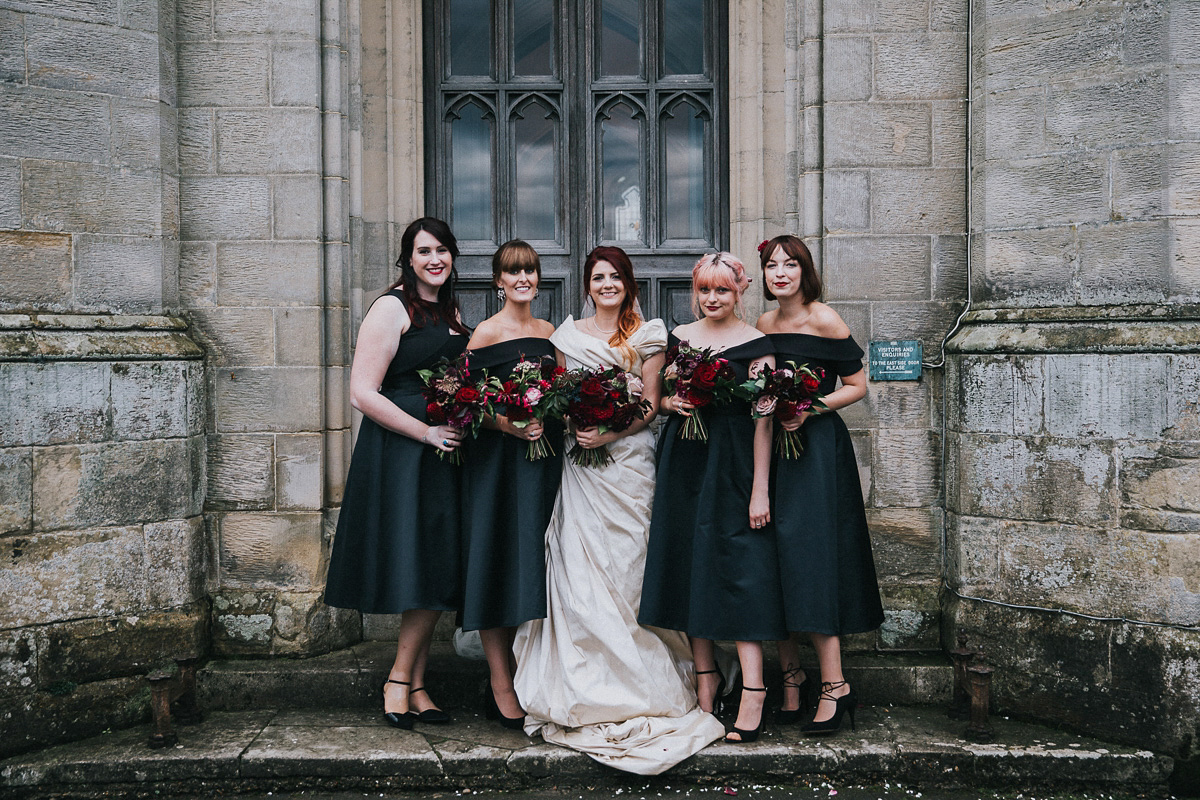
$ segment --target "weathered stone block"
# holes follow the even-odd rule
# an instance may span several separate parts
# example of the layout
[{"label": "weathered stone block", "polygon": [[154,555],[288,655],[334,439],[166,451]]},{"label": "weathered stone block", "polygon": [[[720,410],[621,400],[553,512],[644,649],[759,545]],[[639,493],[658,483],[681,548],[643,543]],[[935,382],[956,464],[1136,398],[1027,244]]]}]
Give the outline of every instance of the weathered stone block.
[{"label": "weathered stone block", "polygon": [[1046,357],[1047,385],[1046,408],[1047,431],[1053,435],[1080,437],[1143,438],[1158,439],[1167,425],[1167,364],[1165,356],[1142,354],[1123,356],[1080,354],[1076,355],[1051,355]]},{"label": "weathered stone block", "polygon": [[[206,569],[204,519],[200,515],[191,518],[144,525],[147,581],[147,602],[150,607],[162,609],[175,608],[195,603],[204,597]],[[177,657],[184,653],[175,653]]]},{"label": "weathered stone block", "polygon": [[1020,299],[1033,304],[1070,302],[1074,297],[1074,277],[1077,246],[1073,228],[1062,227],[1039,230],[1024,230],[986,233],[975,241],[983,252],[977,257],[976,290],[982,300]]},{"label": "weathered stone block", "polygon": [[158,36],[114,26],[75,22],[29,14],[26,18],[26,50],[31,84],[80,92],[93,92],[160,100],[159,43]]},{"label": "weathered stone block", "polygon": [[869,507],[879,505],[873,498],[873,474],[872,465],[874,461],[874,442],[872,430],[851,430],[851,438],[858,469],[864,504]]},{"label": "weathered stone block", "polygon": [[930,24],[931,30],[965,31],[967,26],[968,6],[959,0],[931,0]]},{"label": "weathered stone block", "polygon": [[181,242],[180,247],[180,265],[179,288],[182,305],[194,309],[214,306],[216,301],[216,248],[214,244],[206,242]]},{"label": "weathered stone block", "polygon": [[321,247],[319,243],[280,242],[260,243],[223,243],[218,245],[217,256],[218,289],[217,296],[220,305],[239,306],[318,306],[320,301],[321,269]]},{"label": "weathered stone block", "polygon": [[1177,72],[1171,74],[1168,84],[1168,99],[1169,135],[1171,139],[1195,140],[1200,137],[1200,72]]},{"label": "weathered stone block", "polygon": [[981,107],[976,120],[977,132],[981,126],[984,145],[984,156],[989,160],[1018,159],[1040,156],[1046,153],[1045,132],[1045,89],[1040,86],[1034,89],[1024,89],[996,92],[988,95]]},{"label": "weathered stone block", "polygon": [[186,41],[180,43],[178,50],[179,102],[181,107],[204,106],[266,106],[269,102],[269,51],[259,42],[207,41]]},{"label": "weathered stone block", "polygon": [[203,344],[212,365],[233,367],[252,366],[268,366],[273,364],[275,351],[273,314],[270,308],[219,307],[213,308],[197,309],[191,313],[196,325],[196,336]]},{"label": "weathered stone block", "polygon": [[910,586],[883,583],[880,588],[884,609],[884,621],[880,629],[876,632],[877,646],[879,650],[916,650],[927,651],[937,649],[940,645],[940,611],[937,584]]},{"label": "weathered stone block", "polygon": [[1169,23],[1166,27],[1168,49],[1167,60],[1174,64],[1191,63],[1200,63],[1200,53],[1197,53],[1194,43],[1200,39],[1200,8],[1187,0],[1168,0],[1169,12]]},{"label": "weathered stone block", "polygon": [[985,88],[989,92],[1001,89],[1045,84],[1050,76],[1059,80],[1077,74],[1103,73],[1117,70],[1122,63],[1121,40],[1123,21],[1122,3],[1085,10],[1000,19],[988,22],[986,48],[983,54]]},{"label": "weathered stone block", "polygon": [[883,35],[874,37],[875,49],[874,94],[876,98],[889,99],[963,98],[966,93],[966,34],[954,33],[917,34],[907,33],[902,35]]},{"label": "weathered stone block", "polygon": [[215,510],[263,510],[273,508],[275,499],[274,470],[274,437],[270,435],[226,435],[208,437],[208,489],[207,506]]},{"label": "weathered stone block", "polygon": [[271,72],[271,100],[273,106],[298,106],[317,107],[320,103],[321,86],[320,75],[320,54],[318,44],[314,41],[287,41],[274,43],[272,47]]},{"label": "weathered stone block", "polygon": [[350,332],[349,308],[340,307],[331,307],[327,305],[323,310],[324,336],[323,342],[324,348],[324,356],[321,363],[334,367],[350,364],[349,349]]},{"label": "weathered stone block", "polygon": [[7,609],[5,623],[15,628],[53,623],[69,619],[110,616],[143,610],[145,601],[145,576],[142,532],[140,527],[117,527],[0,539],[0,604]]},{"label": "weathered stone block", "polygon": [[26,84],[27,70],[24,52],[24,15],[8,10],[0,10],[0,81],[15,84]]},{"label": "weathered stone block", "polygon": [[867,231],[870,226],[870,206],[869,171],[831,170],[825,173],[823,210],[824,214],[824,227],[827,234],[848,231]]},{"label": "weathered stone block", "polygon": [[203,464],[196,469],[189,440],[170,439],[141,442],[118,442],[95,445],[45,447],[34,452],[33,509],[35,527],[44,530],[141,523],[195,515],[195,484],[203,478]]},{"label": "weathered stone block", "polygon": [[827,101],[865,101],[872,97],[872,38],[865,36],[847,36],[829,35],[824,40],[824,96]]},{"label": "weathered stone block", "polygon": [[138,170],[148,170],[161,169],[172,174],[178,172],[177,151],[178,132],[174,110],[154,100],[129,100],[113,97],[111,141],[113,164]]},{"label": "weathered stone block", "polygon": [[41,89],[28,89],[0,84],[0,155],[73,161],[106,162],[109,156],[109,108],[106,99],[94,95],[52,92]]},{"label": "weathered stone block", "polygon": [[258,3],[248,4],[239,0],[215,0],[214,29],[218,36],[245,36],[266,34],[317,39],[319,34],[319,5],[311,0],[266,0]]},{"label": "weathered stone block", "polygon": [[204,639],[207,614],[197,607],[169,612],[140,613],[136,616],[82,620],[55,625],[39,632],[39,684],[44,687],[63,680],[79,684],[125,676],[143,675],[152,668],[172,659],[198,656],[206,650]]},{"label": "weathered stone block", "polygon": [[[32,310],[40,307],[63,308],[72,302],[71,240],[70,235],[13,231],[0,231],[0,307]],[[19,208],[19,193],[16,202]]]},{"label": "weathered stone block", "polygon": [[320,388],[322,379],[320,367],[305,368],[269,367],[256,368],[219,369],[215,377],[216,389],[214,401],[218,432],[248,432],[263,431],[286,432],[315,431],[320,429]]},{"label": "weathered stone block", "polygon": [[218,240],[241,239],[266,239],[269,235],[270,194],[268,180],[263,177],[188,177],[180,179],[181,238]]},{"label": "weathered stone block", "polygon": [[[0,229],[16,229],[21,227],[22,221],[20,202],[21,172],[20,160],[13,158],[0,158]],[[8,286],[8,280],[0,280],[0,286]],[[8,259],[0,259],[1,265]]]},{"label": "weathered stone block", "polygon": [[216,170],[215,112],[208,108],[187,108],[179,110],[179,161],[183,175],[204,175],[213,174]]},{"label": "weathered stone block", "polygon": [[869,509],[867,513],[876,568],[882,583],[896,583],[924,581],[936,586],[941,576],[942,510],[934,508],[888,508],[884,509]]},{"label": "weathered stone block", "polygon": [[1108,197],[1109,188],[1107,157],[1080,155],[1034,159],[1011,164],[989,163],[981,168],[985,224],[991,228],[1032,227],[1102,222],[1109,220]]},{"label": "weathered stone block", "polygon": [[[919,429],[881,429],[874,436],[872,504],[876,507],[920,507],[937,505],[941,499],[941,481],[940,470],[941,452],[940,437],[932,431]],[[901,464],[906,465],[902,470],[895,467]]]},{"label": "weathered stone block", "polygon": [[885,381],[873,382],[864,400],[838,411],[849,427],[862,429],[874,427],[881,428],[898,427],[919,428],[931,426],[930,401],[931,380],[925,379],[915,382]]},{"label": "weathered stone block", "polygon": [[825,106],[825,142],[827,165],[831,167],[895,166],[922,166],[931,162],[932,112],[929,104],[901,103],[873,103],[830,103]]},{"label": "weathered stone block", "polygon": [[1174,440],[1200,440],[1200,355],[1167,355],[1167,428],[1163,431],[1164,438]]},{"label": "weathered stone block", "polygon": [[826,297],[830,300],[927,300],[930,293],[929,279],[930,241],[927,236],[831,236],[826,238],[827,250],[824,276]]},{"label": "weathered stone block", "polygon": [[938,351],[943,337],[953,324],[961,309],[961,303],[919,302],[900,302],[876,303],[872,311],[871,337],[875,339],[921,339],[926,353],[931,354]]},{"label": "weathered stone block", "polygon": [[344,491],[346,476],[351,455],[352,445],[351,431],[347,427],[325,431],[325,501],[327,505],[341,503]]},{"label": "weathered stone block", "polygon": [[1175,458],[1162,454],[1155,457],[1125,458],[1122,463],[1122,524],[1146,530],[1184,531],[1200,531],[1200,458]]},{"label": "weathered stone block", "polygon": [[25,694],[36,689],[37,673],[37,645],[34,631],[29,629],[0,631],[0,697]]},{"label": "weathered stone block", "polygon": [[1190,219],[1175,219],[1172,225],[1171,253],[1172,281],[1172,296],[1189,302],[1200,298],[1200,220]]},{"label": "weathered stone block", "polygon": [[122,27],[145,31],[157,34],[164,28],[173,33],[175,17],[174,4],[160,0],[122,0],[119,9],[119,20]]},{"label": "weathered stone block", "polygon": [[321,324],[323,316],[321,308],[281,308],[274,310],[275,341],[275,364],[281,366],[307,366],[321,364]]},{"label": "weathered stone block", "polygon": [[189,429],[188,399],[189,395],[189,366],[183,362],[120,362],[112,365],[111,392],[113,437],[118,439],[131,440],[185,437],[194,432]]},{"label": "weathered stone block", "polygon": [[929,16],[929,0],[845,0],[831,5],[825,9],[824,23],[828,32],[865,31],[922,30],[927,27]]},{"label": "weathered stone block", "polygon": [[1053,150],[1094,148],[1147,141],[1161,141],[1167,137],[1167,77],[1162,74],[1139,74],[1121,82],[1096,85],[1053,84],[1046,93],[1046,142]]},{"label": "weathered stone block", "polygon": [[1145,302],[1160,302],[1171,294],[1171,268],[1169,257],[1172,232],[1168,221],[1152,222],[1128,222],[1105,225],[1098,228],[1084,227],[1078,230],[1079,250],[1078,271],[1081,301],[1090,304]]},{"label": "weathered stone block", "polygon": [[932,252],[932,298],[940,300],[958,301],[966,297],[967,291],[967,237],[964,233],[938,236],[933,237]]},{"label": "weathered stone block", "polygon": [[228,174],[256,174],[278,172],[296,173],[301,172],[320,173],[320,115],[316,109],[264,109],[252,111],[218,111],[216,127],[218,154],[218,171]]},{"label": "weathered stone block", "polygon": [[0,448],[0,535],[18,531],[27,531],[31,529],[32,521],[32,450],[28,448]]},{"label": "weathered stone block", "polygon": [[277,505],[280,510],[321,510],[323,498],[323,435],[319,433],[307,434],[277,435],[276,440],[276,485],[278,489]]},{"label": "weathered stone block", "polygon": [[160,236],[171,232],[164,230],[163,184],[161,176],[80,163],[26,160],[23,164],[22,202],[27,226],[44,230],[82,232],[125,235]]},{"label": "weathered stone block", "polygon": [[957,379],[950,399],[962,431],[972,433],[1007,433],[1019,435],[1035,435],[1045,432],[1044,411],[1046,390],[1045,358],[1012,359],[1005,356],[958,358]]},{"label": "weathered stone block", "polygon": [[871,215],[873,230],[880,233],[957,233],[965,230],[966,189],[962,169],[881,169],[872,174]]},{"label": "weathered stone block", "polygon": [[965,515],[1045,521],[1055,520],[1081,525],[1111,525],[1117,519],[1116,469],[1110,446],[1102,442],[1079,442],[1046,438],[1012,438],[1004,436],[960,435],[955,448],[955,500],[951,508]]},{"label": "weathered stone block", "polygon": [[319,176],[279,176],[272,179],[274,239],[298,239],[315,240],[321,238],[323,227],[322,200],[322,180]]},{"label": "weathered stone block", "polygon": [[88,235],[76,237],[75,281],[75,299],[80,306],[119,313],[161,313],[163,306],[164,262],[164,242],[157,238],[104,237]]},{"label": "weathered stone block", "polygon": [[221,516],[219,563],[221,587],[233,589],[290,589],[302,591],[317,589],[322,564],[321,517],[319,512],[307,513],[228,513]]},{"label": "weathered stone block", "polygon": [[964,101],[941,101],[933,103],[933,119],[932,138],[933,153],[932,162],[934,166],[951,167],[957,168],[961,175],[960,180],[965,184],[966,177],[965,173],[966,153],[968,144],[966,132],[967,122],[966,105]]},{"label": "weathered stone block", "polygon": [[176,15],[176,35],[180,41],[209,40],[213,39],[213,9],[211,3],[194,4],[190,3],[177,4]]},{"label": "weathered stone block", "polygon": [[2,362],[0,366],[0,418],[6,421],[0,428],[0,446],[38,445],[105,440],[110,436],[109,405],[110,368],[107,364],[80,362],[54,362],[39,364],[20,362]]}]

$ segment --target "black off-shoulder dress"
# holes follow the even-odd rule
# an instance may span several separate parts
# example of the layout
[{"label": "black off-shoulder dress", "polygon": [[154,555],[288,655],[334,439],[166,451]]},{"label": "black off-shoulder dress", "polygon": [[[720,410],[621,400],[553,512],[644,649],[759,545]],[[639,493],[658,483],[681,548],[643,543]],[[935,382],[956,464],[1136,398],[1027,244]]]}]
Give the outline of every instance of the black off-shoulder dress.
[{"label": "black off-shoulder dress", "polygon": [[[786,639],[777,557],[776,533],[773,524],[757,530],[749,525],[749,504],[753,481],[753,443],[755,426],[748,401],[739,401],[701,409],[709,434],[708,442],[680,439],[679,432],[685,417],[673,413],[659,433],[657,479],[638,623],[685,632],[698,638],[746,641]],[[765,336],[718,353],[729,361],[741,381],[746,380],[751,362],[774,351]],[[672,334],[669,345],[679,342]]]},{"label": "black off-shoulder dress", "polygon": [[[384,428],[364,416],[352,457],[328,570],[324,601],[329,605],[372,613],[400,613],[409,609],[458,610],[462,595],[459,501],[460,467],[438,458],[437,449]],[[468,337],[454,333],[444,321],[406,330],[382,382],[381,393],[406,413],[427,422],[426,404],[417,370],[434,367],[443,357],[453,359],[464,351]],[[400,291],[387,293],[403,301]]]},{"label": "black off-shoulder dress", "polygon": [[[871,631],[882,625],[883,615],[855,455],[848,429],[835,411],[811,416],[801,428],[804,451],[794,460],[772,457],[772,515],[778,532],[779,562],[787,630],[842,635]],[[819,391],[826,395],[836,389],[837,377],[861,372],[863,351],[852,338],[835,339],[795,333],[770,334],[779,367],[790,361],[826,371]]]},{"label": "black off-shoulder dress", "polygon": [[[560,481],[563,433],[561,423],[546,419],[544,436],[557,453],[532,462],[527,459],[528,442],[495,430],[481,429],[477,439],[468,443],[463,466],[462,503],[464,596],[461,625],[465,631],[516,625],[546,616],[545,537]],[[548,339],[530,337],[511,340],[470,351],[471,371],[483,369],[503,382],[520,360],[538,361],[544,357],[554,359],[554,348]]]}]

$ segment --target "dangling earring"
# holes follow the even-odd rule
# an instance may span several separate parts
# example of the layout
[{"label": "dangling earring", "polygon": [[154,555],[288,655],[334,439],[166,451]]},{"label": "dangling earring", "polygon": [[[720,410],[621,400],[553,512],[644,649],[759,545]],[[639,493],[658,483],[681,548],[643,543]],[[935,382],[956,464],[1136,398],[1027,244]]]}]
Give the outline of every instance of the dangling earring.
[{"label": "dangling earring", "polygon": [[497,287],[496,292],[496,296],[499,301],[503,303],[506,299],[506,293],[503,287]]},{"label": "dangling earring", "polygon": [[540,290],[539,288],[535,287],[534,299],[535,299],[539,296]]}]

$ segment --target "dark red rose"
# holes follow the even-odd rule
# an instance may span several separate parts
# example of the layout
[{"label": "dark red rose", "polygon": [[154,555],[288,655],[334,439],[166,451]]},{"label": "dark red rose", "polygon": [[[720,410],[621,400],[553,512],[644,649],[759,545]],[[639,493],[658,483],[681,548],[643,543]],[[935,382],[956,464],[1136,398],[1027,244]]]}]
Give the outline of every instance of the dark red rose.
[{"label": "dark red rose", "polygon": [[794,401],[781,400],[776,404],[775,416],[782,420],[789,420],[795,417],[797,412],[797,405]]},{"label": "dark red rose", "polygon": [[593,377],[585,378],[580,387],[580,394],[586,398],[603,398],[606,394],[606,390],[603,383],[600,379]]},{"label": "dark red rose", "polygon": [[480,398],[480,393],[476,388],[469,386],[464,386],[459,389],[455,396],[455,401],[464,404],[472,404],[478,402]]},{"label": "dark red rose", "polygon": [[811,394],[816,392],[820,386],[820,382],[816,377],[808,375],[804,375],[801,380],[801,385],[806,392]]},{"label": "dark red rose", "polygon": [[684,392],[684,399],[697,408],[701,408],[705,407],[711,403],[713,399],[713,393],[697,387],[688,387]]},{"label": "dark red rose", "polygon": [[614,412],[613,408],[609,406],[600,406],[593,410],[593,417],[599,422],[604,422],[613,418]]},{"label": "dark red rose", "polygon": [[434,425],[440,425],[445,423],[446,417],[442,408],[436,403],[429,403],[426,410],[428,421]]},{"label": "dark red rose", "polygon": [[552,377],[558,377],[566,373],[566,368],[562,366],[555,366],[551,372]]},{"label": "dark red rose", "polygon": [[703,363],[698,365],[691,378],[691,383],[701,389],[708,390],[714,388],[719,369],[715,364],[709,363]]},{"label": "dark red rose", "polygon": [[517,392],[518,386],[513,380],[507,380],[502,383],[502,388],[505,394],[511,395]]}]

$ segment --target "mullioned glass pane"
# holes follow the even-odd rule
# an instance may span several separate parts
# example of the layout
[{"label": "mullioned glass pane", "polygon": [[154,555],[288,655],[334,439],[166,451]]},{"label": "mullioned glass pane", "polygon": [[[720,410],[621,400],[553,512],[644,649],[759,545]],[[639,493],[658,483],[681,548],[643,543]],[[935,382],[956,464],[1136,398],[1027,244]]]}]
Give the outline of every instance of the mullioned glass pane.
[{"label": "mullioned glass pane", "polygon": [[706,204],[708,195],[705,185],[705,129],[708,122],[700,116],[700,109],[686,102],[674,106],[671,116],[664,116],[662,122],[665,175],[666,237],[670,239],[708,239]]},{"label": "mullioned glass pane", "polygon": [[612,241],[641,243],[645,241],[643,221],[643,202],[644,188],[641,184],[640,155],[642,151],[642,126],[631,108],[621,102],[608,110],[608,119],[602,119],[600,127],[602,171],[603,215],[603,239]]},{"label": "mullioned glass pane", "polygon": [[450,73],[457,76],[491,75],[492,32],[491,0],[450,0]]},{"label": "mullioned glass pane", "polygon": [[513,8],[513,54],[514,74],[521,76],[549,76],[553,74],[554,30],[554,0],[515,0]]},{"label": "mullioned glass pane", "polygon": [[457,238],[468,240],[493,240],[492,211],[492,122],[485,117],[486,110],[472,102],[459,109],[457,118],[451,123],[452,205],[451,223]]},{"label": "mullioned glass pane", "polygon": [[558,121],[545,106],[535,103],[523,106],[518,117],[513,124],[516,159],[516,203],[514,223],[516,237],[527,239],[557,240],[556,210],[559,202],[557,172],[557,133]]},{"label": "mullioned glass pane", "polygon": [[641,28],[642,6],[640,0],[603,0],[601,18],[601,42],[600,73],[605,76],[631,76],[640,75]]},{"label": "mullioned glass pane", "polygon": [[666,75],[685,74],[704,74],[704,46],[706,39],[704,8],[704,0],[663,0],[662,37],[663,69]]}]

